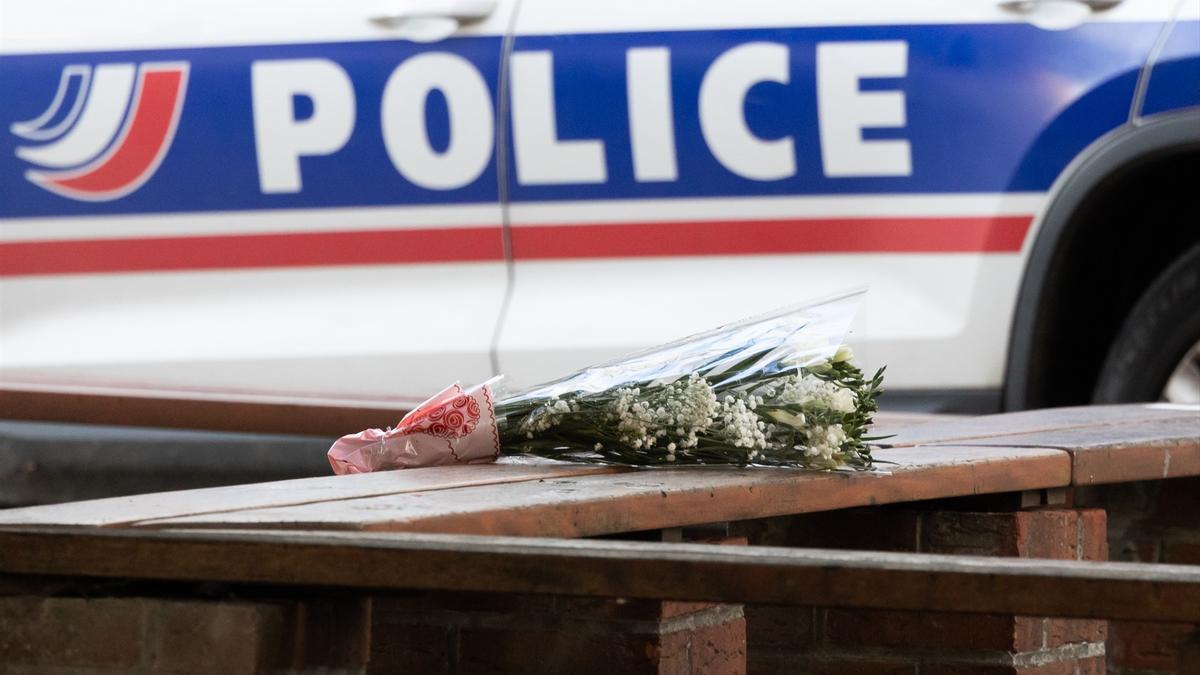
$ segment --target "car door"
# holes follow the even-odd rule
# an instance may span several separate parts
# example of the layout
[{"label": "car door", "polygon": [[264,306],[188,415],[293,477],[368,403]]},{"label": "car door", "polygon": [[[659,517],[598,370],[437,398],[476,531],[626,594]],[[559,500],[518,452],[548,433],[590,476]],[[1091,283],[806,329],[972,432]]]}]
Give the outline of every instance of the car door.
[{"label": "car door", "polygon": [[532,379],[815,296],[865,284],[870,290],[851,339],[868,366],[888,364],[892,392],[973,391],[997,401],[1025,245],[1060,173],[1092,142],[1126,121],[1140,71],[1175,1],[1080,2],[842,1],[523,0],[510,60],[512,168],[507,172],[516,292],[499,339],[501,368]]},{"label": "car door", "polygon": [[455,379],[480,380],[491,374],[489,349],[507,285],[494,130],[503,33],[515,2],[342,3],[325,0],[84,1],[0,0],[0,345],[0,380],[9,385],[218,390],[222,392],[419,397]]}]

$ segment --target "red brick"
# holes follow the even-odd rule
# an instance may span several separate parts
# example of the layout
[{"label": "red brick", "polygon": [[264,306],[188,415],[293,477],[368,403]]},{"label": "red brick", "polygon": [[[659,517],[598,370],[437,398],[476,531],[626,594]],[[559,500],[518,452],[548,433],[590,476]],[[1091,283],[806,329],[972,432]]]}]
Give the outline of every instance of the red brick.
[{"label": "red brick", "polygon": [[[958,650],[959,656],[989,658],[1001,651],[1016,655],[1074,643],[1099,643],[1105,640],[1107,625],[1104,621],[1064,620],[1035,617],[985,616],[866,610],[817,610],[817,622],[811,619],[807,608],[748,607],[747,614],[752,672],[810,672],[809,664],[838,662],[826,672],[858,672],[861,656],[842,663],[829,655],[863,647],[892,650],[897,654],[895,663],[882,663],[880,672],[912,672],[912,664],[939,650]],[[840,548],[910,550],[935,553],[1101,560],[1107,559],[1107,517],[1103,509],[1072,509],[1056,507],[1026,511],[990,513],[942,511],[862,511],[819,514],[793,519],[786,538],[771,532],[772,543]],[[1036,672],[1102,672],[1102,657],[1022,669],[1000,666],[967,666],[955,663],[921,665],[921,672],[1013,673]],[[809,640],[815,625],[815,643]],[[919,546],[912,545],[919,531]]]},{"label": "red brick", "polygon": [[132,669],[141,663],[146,605],[140,598],[73,598],[16,596],[0,598],[0,663],[15,670],[41,666],[63,668]]},{"label": "red brick", "polygon": [[1097,656],[1091,658],[1083,659],[1076,661],[1076,669],[1074,675],[1105,675],[1107,671],[1107,666],[1105,656]]},{"label": "red brick", "polygon": [[1190,641],[1195,627],[1190,624],[1177,624],[1134,622],[1115,622],[1110,622],[1108,651],[1110,664],[1115,667],[1134,670],[1135,669],[1173,671],[1176,665],[1181,647]]},{"label": "red brick", "polygon": [[970,649],[1012,650],[1016,641],[1016,624],[1014,617],[999,615],[980,615],[872,610],[830,610],[826,613],[824,638],[828,643],[850,647],[865,646],[899,648]]},{"label": "red brick", "polygon": [[820,610],[810,607],[799,607],[756,605],[746,605],[744,609],[747,626],[747,638],[751,649],[764,648],[803,649],[811,647],[815,640],[814,614]]},{"label": "red brick", "polygon": [[1077,514],[1073,510],[1061,509],[1044,509],[1015,514],[1021,520],[1022,538],[1019,555],[1026,558],[1076,559],[1077,544],[1079,531]]},{"label": "red brick", "polygon": [[1077,512],[1080,520],[1083,539],[1082,544],[1082,560],[1109,561],[1107,512],[1102,509],[1078,509]]},{"label": "red brick", "polygon": [[1016,616],[1014,620],[1013,641],[1009,651],[1020,652],[1032,651],[1040,649],[1044,646],[1047,619],[1042,617],[1036,617]]},{"label": "red brick", "polygon": [[457,664],[460,672],[589,673],[744,672],[746,656],[746,626],[738,605],[560,597],[502,597],[431,593],[376,601],[372,629],[374,643],[371,672],[443,672]]},{"label": "red brick", "polygon": [[924,514],[920,552],[971,555],[1016,557],[1020,555],[1022,533],[1019,527],[1018,514],[996,513],[974,513],[941,511]]},{"label": "red brick", "polygon": [[1099,643],[1107,641],[1108,622],[1100,620],[1063,619],[1055,618],[1048,618],[1045,623],[1046,631],[1046,647],[1052,648],[1074,643]]},{"label": "red brick", "polygon": [[921,675],[1099,675],[1105,672],[1104,657],[1098,656],[1079,660],[1072,659],[1041,665],[1012,666],[960,664],[956,663],[940,664],[934,663],[921,665]]},{"label": "red brick", "polygon": [[744,675],[746,671],[746,624],[742,618],[722,625],[693,630],[679,631],[662,636],[658,669],[659,675],[685,675],[693,673],[715,675]]},{"label": "red brick", "polygon": [[294,636],[287,628],[282,606],[227,602],[175,601],[152,601],[149,634],[153,636],[147,645],[150,664],[153,669],[164,672],[252,672],[273,659],[280,646],[295,644]]}]

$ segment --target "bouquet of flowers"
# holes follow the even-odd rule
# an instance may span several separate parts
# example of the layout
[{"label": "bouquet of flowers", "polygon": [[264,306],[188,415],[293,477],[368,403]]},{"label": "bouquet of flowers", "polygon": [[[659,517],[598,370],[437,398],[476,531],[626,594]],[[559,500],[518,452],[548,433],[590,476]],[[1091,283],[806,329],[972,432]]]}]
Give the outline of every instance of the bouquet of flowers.
[{"label": "bouquet of flowers", "polygon": [[328,453],[336,473],[492,461],[502,455],[530,455],[553,459],[641,466],[670,465],[760,465],[802,467],[814,469],[870,468],[872,461],[866,433],[882,383],[882,369],[868,379],[852,361],[853,354],[843,341],[863,292],[857,291],[811,303],[787,308],[693,336],[497,399],[497,378],[468,390],[455,384],[407,414],[393,430],[372,429],[340,439]]}]

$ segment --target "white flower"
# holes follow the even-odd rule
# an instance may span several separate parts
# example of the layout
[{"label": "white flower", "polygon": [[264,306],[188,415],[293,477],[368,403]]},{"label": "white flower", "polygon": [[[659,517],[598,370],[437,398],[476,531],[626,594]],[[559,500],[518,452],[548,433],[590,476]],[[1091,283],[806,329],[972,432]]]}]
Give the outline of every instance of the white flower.
[{"label": "white flower", "polygon": [[830,398],[830,408],[837,412],[846,413],[853,412],[856,407],[856,402],[854,394],[850,389],[839,387]]},{"label": "white flower", "polygon": [[637,449],[656,446],[658,438],[666,438],[673,430],[677,447],[693,447],[697,442],[697,435],[708,430],[720,408],[711,386],[703,377],[694,373],[685,380],[680,380],[665,386],[661,391],[648,393],[652,400],[640,400],[641,392],[638,388],[617,389],[614,400],[608,406],[608,420],[615,422],[622,441]]},{"label": "white flower", "polygon": [[775,421],[793,428],[803,428],[806,422],[805,417],[803,413],[794,413],[784,410],[771,410],[769,414]]},{"label": "white flower", "polygon": [[759,415],[750,408],[750,398],[727,396],[721,406],[723,427],[720,431],[721,438],[735,447],[744,448],[766,448],[766,438],[760,425]]},{"label": "white flower", "polygon": [[838,349],[834,356],[831,358],[831,362],[836,363],[844,362],[852,360],[855,357],[852,349],[849,345],[843,344]]},{"label": "white flower", "polygon": [[827,426],[816,426],[807,432],[808,445],[806,447],[806,454],[811,457],[819,457],[826,463],[832,462],[834,455],[840,452],[841,446],[847,439],[844,429],[839,425],[831,425]]},{"label": "white flower", "polygon": [[540,433],[558,424],[561,420],[564,414],[578,410],[578,404],[574,402],[569,403],[556,397],[549,399],[528,415],[522,423],[522,427],[526,430],[527,438],[533,438],[533,433]]},{"label": "white flower", "polygon": [[836,412],[847,413],[854,411],[856,407],[854,392],[833,382],[826,381],[811,374],[806,374],[801,377],[794,375],[784,378],[783,384],[776,402],[786,405],[797,405],[830,409]]}]

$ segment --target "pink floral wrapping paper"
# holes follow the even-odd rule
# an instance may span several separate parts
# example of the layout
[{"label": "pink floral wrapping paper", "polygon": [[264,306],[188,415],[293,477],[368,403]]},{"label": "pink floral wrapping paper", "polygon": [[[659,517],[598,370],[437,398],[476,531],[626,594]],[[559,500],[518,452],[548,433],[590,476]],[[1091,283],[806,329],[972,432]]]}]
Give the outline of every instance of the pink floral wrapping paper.
[{"label": "pink floral wrapping paper", "polygon": [[328,452],[328,458],[335,474],[351,474],[385,470],[459,464],[491,463],[499,456],[500,444],[494,408],[494,379],[467,390],[456,383],[426,401],[403,417],[396,427],[388,430],[370,429],[340,438]]}]

